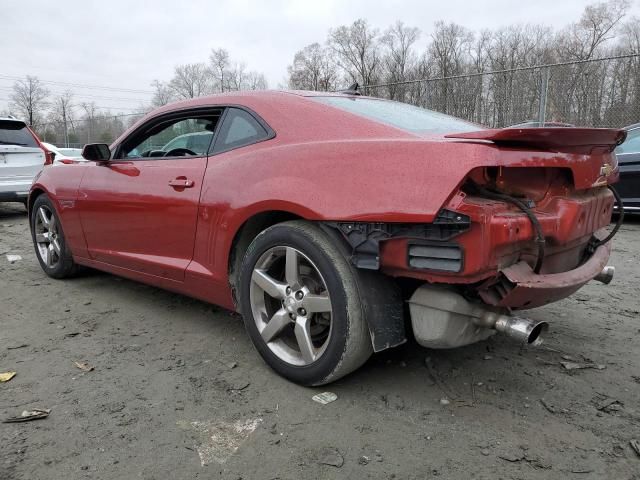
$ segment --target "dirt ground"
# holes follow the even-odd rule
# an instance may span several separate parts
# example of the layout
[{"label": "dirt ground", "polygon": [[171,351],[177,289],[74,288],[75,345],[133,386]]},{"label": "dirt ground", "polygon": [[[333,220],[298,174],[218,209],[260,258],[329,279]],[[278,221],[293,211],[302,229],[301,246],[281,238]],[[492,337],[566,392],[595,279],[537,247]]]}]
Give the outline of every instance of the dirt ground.
[{"label": "dirt ground", "polygon": [[[640,479],[640,459],[629,443],[640,438],[640,221],[627,221],[617,238],[611,263],[616,266],[616,278],[608,287],[592,282],[568,300],[530,312],[529,317],[551,321],[551,330],[542,348],[522,350],[508,339],[496,335],[485,342],[453,351],[428,351],[412,343],[374,356],[361,370],[322,389],[301,388],[277,376],[262,361],[249,342],[239,316],[198,301],[95,271],[66,282],[47,278],[40,269],[31,244],[26,215],[20,205],[0,204],[0,372],[17,371],[15,378],[0,385],[0,420],[36,407],[52,409],[48,418],[27,423],[0,423],[0,479],[188,479],[199,478],[246,479],[335,479],[513,478]],[[338,400],[324,406],[310,397],[325,390],[337,394]],[[86,362],[95,369],[86,373],[73,363]],[[5,254],[19,254],[23,259],[10,264]]]}]

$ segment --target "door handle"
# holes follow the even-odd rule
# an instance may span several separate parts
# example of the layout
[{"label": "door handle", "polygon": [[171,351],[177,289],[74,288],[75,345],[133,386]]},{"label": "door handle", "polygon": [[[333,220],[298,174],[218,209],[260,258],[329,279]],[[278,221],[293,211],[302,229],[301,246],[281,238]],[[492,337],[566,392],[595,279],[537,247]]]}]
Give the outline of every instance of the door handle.
[{"label": "door handle", "polygon": [[170,180],[169,179],[168,185],[175,188],[190,188],[194,187],[195,183],[193,180],[190,180],[185,177],[177,177],[177,178]]}]

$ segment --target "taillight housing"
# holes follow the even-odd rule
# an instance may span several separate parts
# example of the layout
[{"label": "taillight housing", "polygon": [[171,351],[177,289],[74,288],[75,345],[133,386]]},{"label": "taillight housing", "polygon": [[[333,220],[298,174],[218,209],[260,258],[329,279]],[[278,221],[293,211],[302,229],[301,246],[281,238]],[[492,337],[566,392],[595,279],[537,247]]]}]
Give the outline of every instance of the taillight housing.
[{"label": "taillight housing", "polygon": [[54,158],[54,154],[46,149],[43,145],[42,148],[45,155],[45,159],[44,166],[53,164]]},{"label": "taillight housing", "polygon": [[30,127],[27,127],[42,150],[43,150],[45,158],[44,165],[49,165],[53,164],[55,154],[51,152],[44,146],[39,138],[35,133]]}]

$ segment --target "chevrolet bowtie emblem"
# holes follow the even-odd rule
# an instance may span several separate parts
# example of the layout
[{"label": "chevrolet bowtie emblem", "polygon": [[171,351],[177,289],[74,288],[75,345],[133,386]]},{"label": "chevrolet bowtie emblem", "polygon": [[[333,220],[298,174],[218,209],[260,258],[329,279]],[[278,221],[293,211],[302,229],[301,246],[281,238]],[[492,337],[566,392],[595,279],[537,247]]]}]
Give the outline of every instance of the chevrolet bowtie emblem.
[{"label": "chevrolet bowtie emblem", "polygon": [[606,163],[601,167],[600,171],[600,175],[606,177],[608,177],[614,170],[614,169],[611,164]]}]

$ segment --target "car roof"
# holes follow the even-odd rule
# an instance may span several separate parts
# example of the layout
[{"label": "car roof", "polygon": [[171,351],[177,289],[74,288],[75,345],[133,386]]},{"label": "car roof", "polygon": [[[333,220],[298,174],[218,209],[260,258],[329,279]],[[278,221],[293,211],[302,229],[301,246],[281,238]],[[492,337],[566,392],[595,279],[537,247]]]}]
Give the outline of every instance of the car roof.
[{"label": "car roof", "polygon": [[628,131],[629,130],[633,130],[639,128],[640,128],[640,123],[636,123],[625,127],[623,128]]},{"label": "car roof", "polygon": [[313,97],[322,96],[345,97],[360,98],[360,96],[335,92],[305,91],[300,90],[257,90],[253,91],[237,91],[221,93],[173,102],[157,109],[156,112],[167,111],[186,107],[209,106],[225,103],[242,102],[265,101],[282,100],[288,97]]}]

